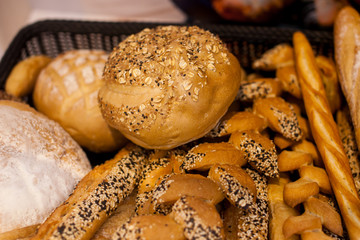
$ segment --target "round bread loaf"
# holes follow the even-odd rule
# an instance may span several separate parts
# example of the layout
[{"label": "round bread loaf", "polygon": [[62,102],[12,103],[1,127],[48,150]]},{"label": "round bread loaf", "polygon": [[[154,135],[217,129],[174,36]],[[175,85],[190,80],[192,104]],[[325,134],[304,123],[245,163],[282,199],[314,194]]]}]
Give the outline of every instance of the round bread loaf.
[{"label": "round bread loaf", "polygon": [[37,80],[33,94],[33,98],[36,109],[61,124],[64,129],[82,146],[94,152],[107,152],[119,149],[125,142],[125,138],[116,130],[108,126],[102,117],[97,100],[98,92],[104,83],[101,78],[103,71],[105,62],[108,56],[104,51],[98,50],[72,50],[64,53],[55,58],[40,74]]},{"label": "round bread loaf", "polygon": [[222,41],[216,36],[211,33],[196,26],[159,26],[152,29],[146,29],[125,39],[111,53],[105,65],[104,74],[105,85],[99,90],[99,100],[101,111],[105,120],[113,127],[119,130],[122,134],[135,143],[145,148],[162,149],[170,149],[201,137],[211,130],[225,113],[230,105],[234,100],[244,73],[236,57],[230,53]]},{"label": "round bread loaf", "polygon": [[4,100],[0,100],[0,114],[1,118],[0,125],[0,226],[0,233],[23,227],[41,223],[50,213],[70,195],[78,181],[91,170],[91,166],[85,154],[81,148],[59,124],[49,119],[28,106],[22,103]]}]

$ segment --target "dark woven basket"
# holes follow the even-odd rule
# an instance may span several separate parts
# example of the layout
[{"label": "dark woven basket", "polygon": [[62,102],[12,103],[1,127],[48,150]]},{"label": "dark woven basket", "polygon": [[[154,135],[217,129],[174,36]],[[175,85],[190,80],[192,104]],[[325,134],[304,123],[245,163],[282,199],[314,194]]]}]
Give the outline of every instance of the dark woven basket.
[{"label": "dark woven basket", "polygon": [[[14,65],[20,60],[32,55],[43,54],[53,57],[64,51],[75,49],[102,49],[110,52],[118,43],[129,35],[138,32],[147,27],[151,28],[161,24],[157,23],[119,22],[96,22],[52,20],[38,22],[23,28],[16,36],[5,53],[0,63],[0,86],[3,86],[6,79]],[[199,26],[209,30],[220,37],[227,45],[230,50],[239,58],[240,62],[244,68],[249,68],[252,61],[257,58],[266,50],[279,43],[286,42],[291,43],[292,34],[299,29],[286,28],[254,27],[235,25],[230,25],[198,24]],[[331,56],[333,51],[333,41],[332,32],[326,31],[312,31],[308,30],[304,32],[313,46],[316,53]]]},{"label": "dark woven basket", "polygon": [[[4,55],[0,63],[0,89],[4,88],[5,82],[11,70],[17,62],[29,56],[33,55],[44,54],[50,57],[55,57],[59,54],[68,50],[77,49],[102,49],[109,52],[122,40],[131,34],[136,33],[147,27],[151,28],[161,24],[157,23],[119,22],[94,22],[53,20],[51,21],[41,21],[25,27],[18,33],[11,43]],[[238,58],[241,64],[246,70],[250,70],[251,64],[254,60],[261,56],[264,51],[280,43],[291,43],[292,39],[292,34],[298,29],[282,28],[254,27],[235,25],[230,25],[198,24],[198,26],[207,29],[216,34],[226,43],[228,47]],[[303,31],[308,38],[317,54],[323,54],[331,57],[333,53],[333,41],[331,32],[323,31]],[[86,152],[93,165],[95,165],[110,158],[115,153],[97,154]],[[162,23],[161,25],[166,25],[166,23]],[[29,101],[31,106],[31,97]]]}]

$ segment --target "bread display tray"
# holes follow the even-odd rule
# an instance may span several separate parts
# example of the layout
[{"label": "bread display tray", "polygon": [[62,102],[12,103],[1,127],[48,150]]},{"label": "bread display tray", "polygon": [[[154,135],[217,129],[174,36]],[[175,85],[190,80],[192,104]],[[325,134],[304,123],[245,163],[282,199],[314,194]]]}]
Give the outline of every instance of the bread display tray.
[{"label": "bread display tray", "polygon": [[[16,63],[25,58],[34,55],[44,54],[50,57],[54,57],[63,52],[74,49],[101,49],[109,52],[121,41],[131,34],[137,33],[145,28],[150,28],[160,25],[169,25],[165,23],[120,22],[99,22],[59,20],[47,20],[34,23],[21,29],[15,37],[4,54],[0,62],[0,86],[3,90],[7,78]],[[208,30],[220,37],[239,60],[245,70],[250,70],[251,64],[255,59],[259,58],[264,51],[280,43],[291,43],[293,32],[300,30],[295,28],[255,27],[239,25],[197,24],[198,26]],[[314,49],[315,53],[329,56],[333,56],[333,35],[332,31],[318,30],[301,30],[308,38]],[[88,153],[90,161],[95,164],[113,155],[103,156],[99,156],[98,154]]]}]

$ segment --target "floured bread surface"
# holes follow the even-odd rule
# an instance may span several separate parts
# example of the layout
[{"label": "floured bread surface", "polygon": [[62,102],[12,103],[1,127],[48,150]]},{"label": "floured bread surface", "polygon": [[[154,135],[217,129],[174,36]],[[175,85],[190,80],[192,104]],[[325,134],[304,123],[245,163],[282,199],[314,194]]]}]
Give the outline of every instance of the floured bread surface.
[{"label": "floured bread surface", "polygon": [[186,27],[172,26],[160,26],[153,29],[146,29],[125,39],[111,53],[105,65],[104,74],[105,85],[99,90],[99,102],[104,119],[113,127],[117,129],[135,143],[146,148],[169,149],[180,145],[203,136],[215,126],[217,122],[225,113],[235,97],[244,73],[236,57],[230,53],[223,42],[216,36],[208,31],[195,26]]},{"label": "floured bread surface", "polygon": [[79,180],[91,170],[90,164],[85,154],[76,142],[63,129],[59,124],[39,114],[31,108],[24,104],[7,101],[0,101],[0,116],[1,116],[0,127],[0,233],[14,229],[40,223],[60,204],[68,197]]},{"label": "floured bread surface", "polygon": [[125,138],[116,130],[108,126],[102,117],[98,104],[97,98],[99,89],[103,86],[102,76],[104,67],[108,54],[101,50],[90,50],[83,49],[79,50],[73,50],[65,52],[56,57],[40,74],[36,83],[33,95],[34,102],[36,109],[55,121],[59,122],[62,127],[82,146],[94,152],[107,152],[119,149],[126,143]]}]

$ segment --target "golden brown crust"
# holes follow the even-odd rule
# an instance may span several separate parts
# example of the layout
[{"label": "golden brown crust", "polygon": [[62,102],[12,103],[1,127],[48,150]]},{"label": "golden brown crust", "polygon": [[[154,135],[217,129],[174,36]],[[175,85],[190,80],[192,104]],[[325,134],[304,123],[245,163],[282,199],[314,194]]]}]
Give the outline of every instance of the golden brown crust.
[{"label": "golden brown crust", "polygon": [[180,198],[184,195],[200,197],[208,200],[211,204],[216,204],[223,200],[224,196],[219,186],[212,180],[201,175],[197,174],[176,174],[168,177],[163,180],[160,184],[156,186],[152,193],[150,210],[152,214],[160,211],[160,212],[167,209],[167,206],[171,206]]},{"label": "golden brown crust", "polygon": [[218,183],[223,191],[225,196],[230,202],[232,204],[239,208],[248,209],[252,207],[256,203],[256,199],[257,193],[256,186],[252,178],[240,167],[235,165],[221,164],[214,164],[211,168],[208,174],[208,177]]},{"label": "golden brown crust", "polygon": [[278,156],[278,164],[279,170],[280,172],[284,172],[293,171],[298,169],[302,166],[311,164],[314,161],[309,153],[294,151],[283,150]]},{"label": "golden brown crust", "polygon": [[315,58],[317,66],[319,67],[323,82],[327,98],[328,99],[330,108],[332,113],[334,113],[338,110],[340,109],[342,102],[342,95],[338,79],[338,77],[335,64],[333,60],[327,57],[323,56],[320,55]]},{"label": "golden brown crust", "polygon": [[325,169],[313,166],[302,166],[298,169],[299,171],[300,178],[303,178],[310,179],[318,184],[320,192],[324,193],[325,194],[333,194],[332,190],[328,176],[325,170]]},{"label": "golden brown crust", "polygon": [[68,239],[89,239],[105,221],[111,213],[115,211],[119,203],[132,192],[139,177],[145,155],[142,149],[134,145],[130,144],[121,150],[113,159],[108,161],[101,165],[96,166],[93,170],[80,181],[73,193],[67,200],[54,211],[40,227],[36,235],[32,240],[41,239],[51,239],[55,238]]},{"label": "golden brown crust", "polygon": [[36,232],[40,224],[35,224],[37,225],[33,225],[21,228],[16,229],[6,232],[0,233],[0,240],[18,240],[27,239],[33,236]]},{"label": "golden brown crust", "polygon": [[257,99],[254,101],[253,108],[254,113],[259,115],[267,119],[271,129],[284,135],[285,137],[295,141],[299,141],[302,137],[302,133],[297,116],[292,105],[287,102],[282,98],[278,97],[270,97],[272,98],[261,99]]},{"label": "golden brown crust", "polygon": [[339,129],[339,133],[347,156],[348,157],[350,166],[357,191],[360,196],[360,168],[359,153],[355,138],[355,134],[352,126],[348,108],[339,110],[336,114],[336,121]]},{"label": "golden brown crust", "polygon": [[[299,214],[298,210],[289,206],[284,202],[283,198],[283,194],[284,186],[290,181],[289,176],[285,175],[286,174],[281,174],[279,178],[270,179],[268,185],[269,207],[270,214],[269,229],[269,240],[285,240],[285,237],[283,233],[283,225],[286,219],[291,216],[298,216]],[[299,236],[294,235],[289,238],[291,240],[299,240]]]},{"label": "golden brown crust", "polygon": [[338,14],[334,24],[334,44],[335,58],[339,80],[343,92],[350,110],[350,112],[355,132],[358,148],[360,148],[360,116],[359,105],[360,103],[358,94],[360,91],[360,83],[359,79],[360,77],[358,69],[359,61],[360,59],[358,54],[358,50],[360,46],[359,37],[360,39],[360,29],[359,25],[360,15],[355,9],[350,6],[345,6]]},{"label": "golden brown crust", "polygon": [[107,152],[119,150],[126,143],[126,139],[116,130],[108,126],[102,116],[98,105],[97,96],[99,89],[105,84],[101,78],[105,62],[108,55],[104,51],[98,50],[71,50],[59,55],[45,67],[38,77],[33,94],[33,99],[36,109],[57,122],[82,146],[93,152]]},{"label": "golden brown crust", "polygon": [[240,86],[237,94],[236,99],[243,102],[248,101],[252,101],[258,98],[277,97],[278,95],[279,97],[282,92],[282,87],[281,82],[277,80],[279,79],[267,78],[259,78],[251,80],[243,81]]},{"label": "golden brown crust", "polygon": [[290,66],[294,64],[294,59],[293,48],[288,44],[279,44],[266,51],[261,57],[261,58],[254,61],[252,67],[255,69],[265,70],[270,71],[283,66]]},{"label": "golden brown crust", "polygon": [[314,161],[314,165],[320,167],[324,167],[324,165],[322,159],[318,150],[314,144],[314,143],[309,141],[305,139],[302,139],[301,141],[291,146],[291,150],[301,152],[309,153]]},{"label": "golden brown crust", "polygon": [[[355,187],[348,159],[344,151],[338,129],[331,112],[318,68],[317,67],[313,51],[305,35],[300,32],[296,32],[293,36],[293,40],[295,52],[297,71],[301,86],[307,114],[315,142],[324,162],[325,167],[342,214],[344,221],[349,233],[350,238],[357,238],[360,234],[360,200]],[[352,58],[348,56],[346,58]]]},{"label": "golden brown crust", "polygon": [[299,216],[292,216],[285,220],[283,227],[283,231],[285,238],[286,239],[290,237],[295,234],[300,234],[306,231],[321,231],[322,227],[322,225],[320,217],[316,216],[313,215],[309,213],[306,213]]},{"label": "golden brown crust", "polygon": [[111,239],[116,240],[132,240],[136,239],[161,240],[184,240],[186,239],[183,232],[183,227],[179,224],[175,222],[173,218],[169,216],[157,215],[144,215],[140,216],[136,216],[132,218],[125,224],[120,226],[113,235]]},{"label": "golden brown crust", "polygon": [[304,203],[304,207],[306,212],[317,216],[321,218],[322,225],[332,232],[340,236],[344,235],[343,234],[343,231],[341,217],[337,211],[331,206],[326,202],[314,197],[309,197]]},{"label": "golden brown crust", "polygon": [[116,230],[122,225],[126,223],[135,213],[135,209],[136,191],[133,191],[129,196],[124,199],[124,200],[111,215],[98,230],[91,239],[92,240],[109,240],[114,235]]},{"label": "golden brown crust", "polygon": [[145,29],[139,33],[128,37],[111,53],[104,71],[104,78],[107,84],[99,91],[99,101],[101,110],[105,119],[110,125],[119,130],[129,139],[135,143],[146,148],[169,149],[202,137],[214,127],[218,121],[225,113],[235,98],[240,83],[245,76],[236,57],[230,53],[218,37],[198,27],[160,26],[153,29]]},{"label": "golden brown crust", "polygon": [[172,209],[172,213],[170,214],[184,229],[184,234],[187,239],[202,239],[217,240],[224,239],[224,233],[223,222],[215,206],[202,198],[185,195],[176,201]]},{"label": "golden brown crust", "polygon": [[37,55],[35,56],[31,56],[17,63],[10,73],[7,79],[5,85],[5,90],[7,93],[17,97],[23,97],[30,94],[33,90],[38,76],[41,71],[52,59],[44,55]]},{"label": "golden brown crust", "polygon": [[144,166],[139,183],[138,184],[138,192],[141,194],[152,190],[156,185],[160,183],[163,178],[167,175],[172,173],[173,166],[168,158],[155,158],[157,159],[153,159],[148,163]]},{"label": "golden brown crust", "polygon": [[234,132],[230,137],[229,142],[242,151],[245,152],[245,158],[248,162],[253,167],[262,174],[269,177],[277,177],[279,173],[278,165],[277,161],[278,157],[276,151],[274,143],[268,138],[252,130],[248,130],[250,131]]},{"label": "golden brown crust", "polygon": [[249,111],[240,111],[235,113],[233,112],[227,113],[217,126],[208,133],[207,136],[214,137],[220,137],[229,135],[237,131],[254,130],[260,132],[267,128],[268,124],[265,118],[259,116]]},{"label": "golden brown crust", "polygon": [[301,234],[301,239],[304,240],[333,240],[335,239],[325,234],[323,231],[319,230],[315,230],[313,231],[306,231],[302,233]]},{"label": "golden brown crust", "polygon": [[283,195],[284,201],[285,203],[291,207],[294,207],[301,203],[302,203],[311,196],[317,195],[319,192],[319,187],[317,183],[310,179],[305,178],[301,178],[297,180],[296,181],[287,183],[284,187]]},{"label": "golden brown crust", "polygon": [[286,66],[277,68],[276,71],[276,78],[281,82],[283,90],[289,93],[300,100],[302,97],[300,85],[297,76],[295,68],[295,66],[290,65],[292,66]]},{"label": "golden brown crust", "polygon": [[185,156],[181,165],[181,168],[188,170],[198,170],[202,171],[210,169],[214,164],[229,164],[237,166],[242,166],[247,163],[244,152],[236,148],[232,144],[225,142],[218,143],[203,143],[196,146],[189,150]]},{"label": "golden brown crust", "polygon": [[268,203],[267,178],[261,175],[255,171],[249,168],[245,169],[245,170],[251,177],[255,183],[257,191],[256,204],[246,212],[239,216],[237,230],[237,235],[238,239],[255,239],[264,240],[268,239],[269,210]]},{"label": "golden brown crust", "polygon": [[276,133],[273,139],[275,145],[282,150],[287,148],[297,143],[297,142],[284,137],[282,134],[278,133]]}]

